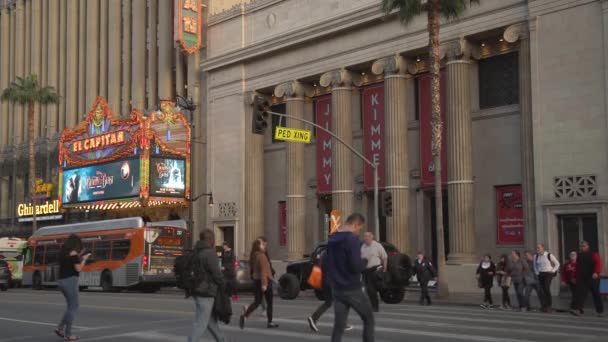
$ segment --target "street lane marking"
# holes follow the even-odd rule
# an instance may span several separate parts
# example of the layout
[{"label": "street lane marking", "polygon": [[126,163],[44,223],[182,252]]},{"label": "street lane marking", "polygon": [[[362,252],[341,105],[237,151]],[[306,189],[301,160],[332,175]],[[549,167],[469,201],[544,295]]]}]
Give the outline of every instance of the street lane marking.
[{"label": "street lane marking", "polygon": [[[55,323],[47,323],[35,321],[23,320],[16,319],[10,318],[0,317],[0,320],[5,321],[21,323],[30,324],[40,325],[49,326],[55,326],[56,328],[57,324]],[[91,330],[91,328],[80,326],[78,326],[74,325],[73,327],[80,330]]]}]

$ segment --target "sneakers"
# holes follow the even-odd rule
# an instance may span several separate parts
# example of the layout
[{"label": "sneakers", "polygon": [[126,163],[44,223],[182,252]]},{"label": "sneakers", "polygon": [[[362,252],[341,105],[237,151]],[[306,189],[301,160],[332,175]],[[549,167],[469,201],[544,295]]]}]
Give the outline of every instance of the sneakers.
[{"label": "sneakers", "polygon": [[279,324],[272,322],[271,322],[267,324],[267,328],[278,328],[279,326]]},{"label": "sneakers", "polygon": [[319,330],[316,324],[316,322],[312,317],[308,317],[307,321],[308,321],[309,326],[314,332],[318,332]]}]

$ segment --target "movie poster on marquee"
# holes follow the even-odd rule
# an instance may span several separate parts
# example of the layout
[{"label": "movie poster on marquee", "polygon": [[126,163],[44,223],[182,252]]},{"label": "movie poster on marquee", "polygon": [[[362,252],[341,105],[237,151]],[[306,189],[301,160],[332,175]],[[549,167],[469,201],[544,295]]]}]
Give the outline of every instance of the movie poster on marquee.
[{"label": "movie poster on marquee", "polygon": [[137,197],[140,192],[140,159],[130,159],[96,165],[87,166],[63,171],[63,194],[62,203],[66,204],[70,204],[104,200]]},{"label": "movie poster on marquee", "polygon": [[[316,141],[317,163],[317,193],[320,195],[331,194],[332,190],[332,137],[327,133],[319,129],[316,129]],[[331,95],[315,98],[315,120],[317,124],[326,129],[331,131],[331,123],[332,119],[331,114],[331,105],[332,107]]]},{"label": "movie poster on marquee", "polygon": [[[424,187],[429,187],[434,185],[434,165],[432,151],[432,135],[431,120],[432,116],[431,95],[431,75],[425,75],[417,78],[418,86],[419,119],[420,127],[420,154],[421,162],[420,171],[421,185]],[[441,72],[441,78],[440,82],[441,92],[440,96],[441,106],[441,114],[443,123],[441,151],[441,176],[443,185],[447,183],[447,172],[448,168],[447,161],[446,108],[446,81],[445,72]]]},{"label": "movie poster on marquee", "polygon": [[497,226],[497,245],[524,245],[524,223],[523,210],[522,189],[521,185],[509,185],[507,186],[496,186],[496,204]]},{"label": "movie poster on marquee", "polygon": [[162,158],[152,157],[150,163],[150,196],[183,197],[185,194],[185,161],[181,159]]},{"label": "movie poster on marquee", "polygon": [[[366,158],[378,165],[378,173],[379,177],[378,186],[382,190],[385,186],[385,127],[384,104],[384,84],[380,83],[366,87],[362,90],[363,133],[363,140],[364,146],[363,151]],[[369,191],[374,190],[374,169],[365,162],[364,169],[364,190]]]}]

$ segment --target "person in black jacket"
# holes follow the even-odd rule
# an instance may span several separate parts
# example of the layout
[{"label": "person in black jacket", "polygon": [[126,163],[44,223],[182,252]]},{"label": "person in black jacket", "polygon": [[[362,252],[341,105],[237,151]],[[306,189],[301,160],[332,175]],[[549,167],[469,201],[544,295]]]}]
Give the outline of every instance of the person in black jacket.
[{"label": "person in black jacket", "polygon": [[483,259],[478,266],[476,274],[477,276],[479,287],[484,289],[484,303],[480,305],[483,308],[491,308],[493,304],[492,300],[491,291],[493,284],[494,277],[496,272],[496,266],[492,261],[490,255],[485,255]]},{"label": "person in black jacket", "polygon": [[215,249],[215,236],[213,231],[206,229],[200,233],[200,238],[195,247],[196,256],[194,262],[195,267],[200,267],[200,282],[196,288],[191,292],[195,303],[195,316],[192,334],[189,338],[190,342],[200,341],[206,330],[218,342],[224,342],[224,334],[220,331],[216,317],[212,313],[216,296],[219,288],[225,286],[224,278],[220,269],[219,262]]},{"label": "person in black jacket", "polygon": [[230,245],[227,241],[223,243],[222,262],[222,271],[224,275],[226,282],[226,291],[227,295],[232,297],[233,301],[238,299],[237,295],[236,276],[235,257]]},{"label": "person in black jacket", "polygon": [[414,264],[414,271],[417,277],[418,281],[420,285],[421,292],[419,304],[423,306],[426,299],[427,305],[431,305],[431,299],[428,293],[428,282],[435,277],[435,270],[431,262],[427,260],[423,252],[419,251],[417,254],[417,258]]}]

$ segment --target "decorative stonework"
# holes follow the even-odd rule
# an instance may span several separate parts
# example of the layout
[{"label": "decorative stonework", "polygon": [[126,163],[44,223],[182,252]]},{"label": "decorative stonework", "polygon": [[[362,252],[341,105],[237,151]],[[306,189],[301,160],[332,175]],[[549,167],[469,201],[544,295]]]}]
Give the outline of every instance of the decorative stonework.
[{"label": "decorative stonework", "polygon": [[349,87],[356,86],[358,87],[362,85],[362,80],[360,75],[343,68],[342,69],[331,71],[326,73],[321,76],[319,84],[323,87]]},{"label": "decorative stonework", "polygon": [[449,61],[458,60],[466,60],[472,58],[479,59],[481,55],[479,48],[470,43],[469,41],[462,37],[461,38],[454,40],[446,42],[440,46],[440,56],[442,59],[445,58]]},{"label": "decorative stonework", "polygon": [[510,43],[514,43],[519,40],[528,38],[529,34],[527,26],[526,28],[526,23],[520,23],[509,26],[504,32],[503,35],[504,40]]},{"label": "decorative stonework", "polygon": [[236,202],[223,202],[218,204],[218,216],[222,218],[227,218],[236,217],[237,215],[237,207]]},{"label": "decorative stonework", "polygon": [[404,75],[408,73],[413,75],[417,73],[418,70],[417,63],[407,59],[397,53],[396,55],[383,58],[378,60],[373,63],[372,68],[372,72],[376,75],[383,75],[387,76],[392,75]]},{"label": "decorative stonework", "polygon": [[286,96],[289,98],[293,98],[293,97],[297,98],[310,97],[314,96],[314,88],[307,84],[302,83],[298,81],[288,81],[277,86],[274,91],[274,95],[279,98]]},{"label": "decorative stonework", "polygon": [[596,175],[575,175],[573,176],[564,176],[554,177],[554,191],[555,197],[560,199],[575,198],[583,198],[596,197],[598,193]]},{"label": "decorative stonework", "polygon": [[[286,0],[250,0],[249,2],[243,3],[244,1],[240,3],[233,5],[232,7],[221,12],[215,13],[210,14],[208,18],[208,25],[211,26],[219,23],[233,18],[241,15],[245,15],[267,7]],[[276,14],[274,23],[276,23]],[[268,24],[272,23],[267,21],[267,25]],[[271,27],[275,25],[273,24]]]}]

